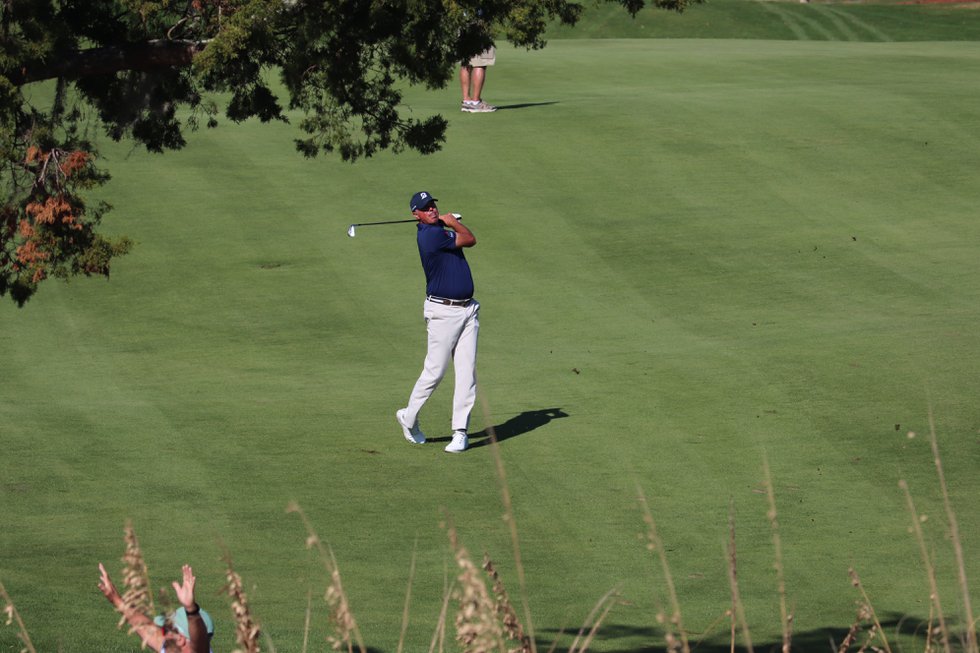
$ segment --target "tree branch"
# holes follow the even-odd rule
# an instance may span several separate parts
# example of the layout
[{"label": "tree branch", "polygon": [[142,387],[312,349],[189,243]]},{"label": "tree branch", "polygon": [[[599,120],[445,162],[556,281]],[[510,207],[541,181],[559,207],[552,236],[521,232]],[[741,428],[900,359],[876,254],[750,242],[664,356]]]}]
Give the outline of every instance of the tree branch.
[{"label": "tree branch", "polygon": [[77,79],[90,76],[110,74],[125,70],[151,71],[163,68],[185,67],[190,65],[195,55],[202,51],[209,41],[171,40],[158,39],[143,43],[78,50],[62,54],[57,61],[28,61],[18,70],[7,73],[8,79],[16,86],[52,78]]}]

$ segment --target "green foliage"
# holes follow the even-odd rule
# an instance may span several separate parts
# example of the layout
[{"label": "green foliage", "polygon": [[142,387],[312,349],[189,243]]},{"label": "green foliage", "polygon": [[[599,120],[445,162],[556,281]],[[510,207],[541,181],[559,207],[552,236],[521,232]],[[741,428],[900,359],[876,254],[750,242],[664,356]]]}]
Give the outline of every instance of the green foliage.
[{"label": "green foliage", "polygon": [[[93,232],[105,209],[86,214],[82,199],[73,193],[66,201],[73,211],[71,225],[84,225],[86,238],[39,238],[48,227],[38,229],[29,205],[70,192],[67,178],[34,179],[28,152],[41,159],[86,155],[86,180],[98,184],[94,148],[74,136],[95,119],[113,141],[131,140],[156,153],[185,146],[185,130],[196,128],[203,114],[209,127],[217,126],[218,107],[209,97],[220,92],[230,94],[224,114],[230,120],[287,121],[284,105],[304,113],[299,126],[306,136],[296,140],[296,148],[307,156],[336,151],[347,162],[370,156],[381,150],[410,148],[426,154],[438,150],[445,139],[446,120],[440,116],[405,117],[401,81],[437,89],[448,84],[459,62],[486,48],[501,34],[521,47],[540,48],[545,44],[542,36],[548,23],[574,24],[581,6],[570,0],[161,0],[9,0],[0,7],[0,133],[8,175],[3,179],[4,217],[0,234],[0,291],[22,305],[46,276],[70,276],[78,271],[108,275],[110,260],[128,247],[102,240]],[[57,80],[58,92],[51,107],[32,106],[23,90],[42,80]],[[279,98],[268,85],[268,71],[279,71],[289,98]],[[634,14],[645,0],[620,0]],[[32,241],[40,258],[28,256]]]},{"label": "green foliage", "polygon": [[[114,240],[103,237],[95,231],[110,206],[102,201],[91,209],[82,197],[83,192],[105,182],[109,176],[94,166],[91,156],[84,149],[64,149],[47,145],[48,149],[31,145],[24,160],[6,158],[13,188],[23,188],[16,203],[8,201],[0,215],[0,294],[8,294],[21,306],[35,292],[40,282],[49,277],[68,278],[79,275],[108,275],[112,258],[130,251],[131,242],[125,238]],[[38,140],[42,142],[54,140],[42,130],[38,130]]]}]

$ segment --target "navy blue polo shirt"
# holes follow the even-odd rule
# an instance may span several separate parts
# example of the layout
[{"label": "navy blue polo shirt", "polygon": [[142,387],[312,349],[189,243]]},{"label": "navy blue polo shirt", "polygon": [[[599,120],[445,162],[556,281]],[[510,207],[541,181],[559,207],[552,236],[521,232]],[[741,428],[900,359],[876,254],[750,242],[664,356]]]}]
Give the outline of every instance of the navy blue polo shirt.
[{"label": "navy blue polo shirt", "polygon": [[468,299],[473,296],[474,286],[471,272],[462,250],[455,245],[455,233],[446,229],[441,224],[431,225],[419,222],[417,237],[418,247],[422,265],[426,279],[426,294],[449,299]]}]

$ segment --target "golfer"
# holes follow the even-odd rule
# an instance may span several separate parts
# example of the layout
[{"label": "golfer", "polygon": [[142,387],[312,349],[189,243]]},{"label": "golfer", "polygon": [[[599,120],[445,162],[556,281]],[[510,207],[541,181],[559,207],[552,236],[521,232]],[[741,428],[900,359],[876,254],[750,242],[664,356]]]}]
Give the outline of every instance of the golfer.
[{"label": "golfer", "polygon": [[476,237],[453,213],[439,214],[435,198],[425,190],[412,195],[409,207],[417,221],[417,243],[426,281],[426,298],[422,309],[427,328],[427,351],[422,371],[410,395],[407,407],[396,411],[396,417],[407,440],[414,444],[423,444],[426,438],[419,427],[418,416],[423,406],[442,380],[452,360],[455,373],[452,425],[453,437],[444,450],[451,453],[464,452],[468,446],[468,429],[470,416],[476,397],[476,360],[480,305],[473,297],[474,285],[470,269],[462,250],[476,244]]}]

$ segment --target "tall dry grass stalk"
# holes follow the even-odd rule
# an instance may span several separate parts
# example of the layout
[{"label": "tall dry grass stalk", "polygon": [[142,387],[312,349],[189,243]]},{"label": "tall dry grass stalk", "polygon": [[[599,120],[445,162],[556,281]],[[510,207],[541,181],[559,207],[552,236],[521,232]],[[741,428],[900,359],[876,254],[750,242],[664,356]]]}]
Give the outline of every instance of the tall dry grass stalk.
[{"label": "tall dry grass stalk", "polygon": [[837,653],[846,653],[852,646],[862,628],[862,625],[868,618],[865,604],[861,604],[858,609],[858,613],[854,621],[849,628],[848,632],[840,644],[835,649]]},{"label": "tall dry grass stalk", "polygon": [[6,617],[5,624],[8,626],[16,622],[18,630],[17,636],[24,646],[19,653],[37,653],[22,619],[6,589],[2,582],[0,582],[0,597],[4,602],[3,612]]},{"label": "tall dry grass stalk", "polygon": [[224,559],[226,566],[226,584],[222,591],[231,598],[231,608],[236,627],[235,636],[239,648],[232,653],[260,653],[261,649],[258,641],[261,633],[261,628],[252,615],[240,575],[234,569],[230,555],[226,553]]},{"label": "tall dry grass stalk", "polygon": [[966,646],[968,653],[978,653],[977,620],[973,613],[958,522],[949,497],[948,485],[946,481],[939,449],[932,407],[930,403],[928,411],[928,417],[930,429],[930,442],[942,494],[943,502],[950,531],[950,537],[956,560],[958,577],[964,614],[967,641]]},{"label": "tall dry grass stalk", "polygon": [[745,616],[744,604],[741,600],[737,577],[737,564],[735,528],[735,513],[734,498],[730,501],[729,516],[729,535],[726,554],[728,565],[728,577],[731,597],[730,618],[730,652],[734,653],[736,646],[736,630],[737,624],[741,629],[744,644],[748,653],[753,653],[753,649],[749,630]]},{"label": "tall dry grass stalk", "polygon": [[[450,594],[459,602],[455,620],[457,640],[462,646],[464,653],[532,653],[534,644],[530,635],[523,627],[497,570],[490,557],[485,554],[482,566],[486,579],[479,572],[468,551],[460,542],[455,529],[447,517],[447,531],[459,571],[454,588]],[[588,649],[609,612],[618,602],[618,589],[613,589],[606,593],[593,608],[567,653],[585,653]],[[445,624],[445,601],[439,623]],[[436,640],[434,636],[430,652],[434,650]],[[492,593],[487,588],[488,579],[492,588]]]},{"label": "tall dry grass stalk", "polygon": [[443,653],[445,644],[449,605],[452,595],[452,586],[449,580],[449,574],[448,567],[444,567],[443,599],[440,612],[430,645],[429,653],[435,653],[438,646],[438,653]]},{"label": "tall dry grass stalk", "polygon": [[[848,571],[853,586],[859,589],[863,599],[859,606],[858,617],[859,621],[871,621],[874,625],[868,632],[866,639],[860,650],[863,651],[869,648],[876,651],[883,650],[887,653],[892,653],[886,634],[856,571],[852,567]],[[873,645],[876,641],[880,642],[880,648]],[[847,649],[841,648],[840,653]]]},{"label": "tall dry grass stalk", "polygon": [[336,560],[331,548],[323,543],[312,527],[308,518],[296,502],[290,502],[286,509],[287,513],[295,513],[300,517],[307,531],[306,545],[308,549],[316,548],[330,578],[324,597],[329,613],[329,622],[332,633],[325,638],[333,650],[338,651],[344,649],[352,653],[355,645],[361,653],[366,653],[366,649],[355,619],[350,607],[347,595],[343,588],[342,580]]},{"label": "tall dry grass stalk", "polygon": [[[642,489],[637,485],[638,498],[643,514],[643,519],[647,526],[645,536],[648,550],[656,552],[659,558],[668,592],[671,608],[671,613],[669,617],[662,613],[657,615],[657,619],[665,628],[665,635],[668,651],[674,652],[679,650],[685,653],[691,653],[689,639],[682,622],[680,606],[665,550],[659,537],[655,522]],[[679,641],[674,634],[673,629],[676,628],[679,636]]]},{"label": "tall dry grass stalk", "polygon": [[614,606],[620,602],[618,588],[613,588],[602,596],[590,612],[567,653],[586,653],[600,627]]},{"label": "tall dry grass stalk", "polygon": [[763,451],[763,462],[766,492],[768,501],[767,517],[769,521],[774,551],[774,566],[777,576],[777,583],[780,606],[782,637],[782,653],[790,653],[792,633],[792,617],[787,607],[787,598],[784,574],[783,560],[774,490],[767,455]]},{"label": "tall dry grass stalk", "polygon": [[302,653],[307,653],[312,616],[312,588],[309,588],[307,594],[307,602],[305,614],[302,649]]},{"label": "tall dry grass stalk", "polygon": [[[927,547],[921,525],[925,518],[924,516],[919,516],[908,485],[903,478],[898,484],[904,493],[912,524],[911,529],[919,546],[920,555],[925,569],[929,585],[930,613],[935,614],[938,621],[938,632],[944,653],[950,653],[950,640],[949,631],[942,608],[934,564]],[[929,651],[929,641],[934,633],[930,618],[929,628],[927,634],[927,651]]]},{"label": "tall dry grass stalk", "polygon": [[505,588],[489,556],[485,554],[483,565],[484,570],[491,580],[495,604],[495,610],[497,617],[502,625],[504,637],[508,640],[518,643],[518,648],[509,649],[513,652],[526,653],[531,653],[532,649],[530,638],[526,633],[515,612]]},{"label": "tall dry grass stalk", "polygon": [[411,593],[415,572],[418,542],[417,537],[413,545],[412,557],[410,563],[409,576],[402,616],[402,620],[397,649],[397,653],[402,653],[403,650],[409,622],[409,609],[411,598]]},{"label": "tall dry grass stalk", "polygon": [[556,636],[548,650],[547,653],[555,653],[556,650],[561,637],[563,637],[566,629],[563,625],[562,627],[558,629]]},{"label": "tall dry grass stalk", "polygon": [[329,557],[330,581],[324,597],[329,609],[330,615],[329,621],[333,628],[333,634],[327,636],[327,641],[335,651],[345,649],[350,653],[354,650],[355,638],[360,652],[365,653],[365,649],[353,614],[350,607],[348,598],[343,588],[341,576],[332,550],[328,548]]},{"label": "tall dry grass stalk", "polygon": [[491,653],[495,651],[504,651],[503,643],[504,639],[503,629],[497,618],[496,609],[479,569],[473,562],[466,548],[460,543],[453,524],[447,524],[447,530],[458,568],[457,581],[453,594],[458,604],[455,620],[456,638],[465,653]]},{"label": "tall dry grass stalk", "polygon": [[[152,620],[156,610],[153,602],[148,571],[143,555],[139,541],[131,521],[127,521],[124,526],[124,534],[125,550],[122,558],[123,566],[123,581],[124,591],[122,595],[123,606],[120,610],[121,616],[118,624],[120,628],[127,623],[126,614],[131,612],[143,615]],[[128,634],[133,634],[137,631],[131,627]]]},{"label": "tall dry grass stalk", "polygon": [[[525,574],[523,565],[516,521],[514,514],[512,502],[496,434],[493,426],[488,426],[486,431],[490,434],[491,445],[504,508],[504,519],[508,526],[515,560],[515,568],[518,578],[519,589],[531,653],[537,653],[533,622],[529,606]],[[485,396],[481,396],[481,403],[485,424],[491,425],[489,406]]]}]

